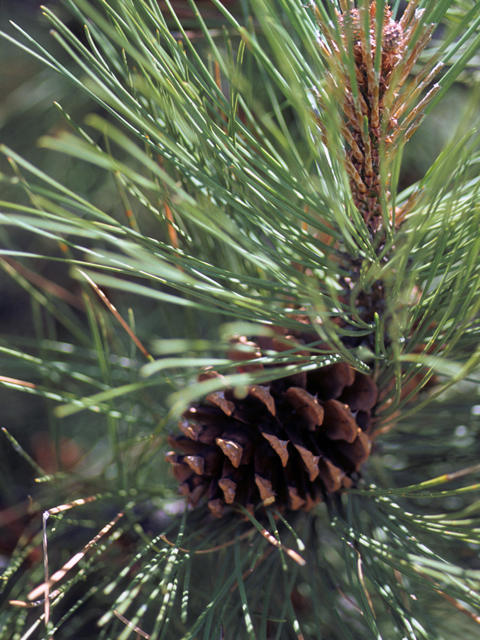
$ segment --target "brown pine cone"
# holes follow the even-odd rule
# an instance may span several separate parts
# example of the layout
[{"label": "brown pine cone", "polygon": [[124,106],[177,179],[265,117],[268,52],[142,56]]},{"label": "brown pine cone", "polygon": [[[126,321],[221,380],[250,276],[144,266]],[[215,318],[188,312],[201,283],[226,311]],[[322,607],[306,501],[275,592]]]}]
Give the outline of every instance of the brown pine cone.
[{"label": "brown pine cone", "polygon": [[[309,510],[322,499],[323,494],[352,486],[356,474],[369,455],[371,447],[370,432],[372,410],[377,401],[377,388],[371,377],[355,371],[345,363],[336,363],[307,373],[283,378],[264,385],[251,385],[245,398],[237,398],[233,390],[210,393],[203,402],[193,405],[184,414],[178,426],[184,435],[169,438],[169,444],[182,453],[168,452],[166,458],[172,465],[174,477],[180,482],[180,493],[187,496],[192,507],[205,495],[212,515],[221,516],[225,506],[238,502],[251,511],[261,502],[265,505],[275,503],[280,509]],[[222,376],[212,370],[199,376],[203,379]]]}]

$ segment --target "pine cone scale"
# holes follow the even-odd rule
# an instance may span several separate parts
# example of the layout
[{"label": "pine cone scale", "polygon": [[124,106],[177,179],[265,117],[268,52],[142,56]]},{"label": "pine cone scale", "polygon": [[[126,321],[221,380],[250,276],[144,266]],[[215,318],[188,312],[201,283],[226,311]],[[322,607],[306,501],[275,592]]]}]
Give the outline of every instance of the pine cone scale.
[{"label": "pine cone scale", "polygon": [[242,446],[236,442],[232,440],[228,440],[221,438],[216,438],[216,443],[222,450],[225,455],[229,458],[232,463],[234,467],[238,468],[244,456],[244,450]]},{"label": "pine cone scale", "polygon": [[275,500],[276,495],[272,488],[272,482],[255,473],[255,483],[257,486],[260,494],[260,498],[264,505],[266,506],[273,503]]},{"label": "pine cone scale", "polygon": [[358,426],[348,405],[342,403],[337,400],[332,399],[324,403],[325,419],[322,428],[324,433],[332,440],[344,440],[348,442],[353,442],[357,436]]},{"label": "pine cone scale", "polygon": [[272,434],[266,432],[260,427],[261,432],[263,437],[269,442],[273,449],[278,455],[284,468],[286,466],[289,459],[288,445],[291,440],[281,440],[276,436]]},{"label": "pine cone scale", "polygon": [[259,385],[251,385],[248,390],[249,394],[264,404],[267,409],[272,416],[276,416],[276,410],[274,398],[272,396],[268,387],[266,387]]},{"label": "pine cone scale", "polygon": [[184,460],[193,471],[198,475],[203,475],[205,472],[205,464],[204,459],[200,456],[188,455],[184,457]]},{"label": "pine cone scale", "polygon": [[297,387],[291,387],[284,393],[288,401],[305,422],[310,430],[314,431],[316,427],[322,425],[324,418],[324,409],[322,405],[318,403],[317,399],[314,397],[304,389]]},{"label": "pine cone scale", "polygon": [[342,486],[342,480],[345,475],[346,474],[342,471],[326,458],[320,459],[318,464],[319,468],[319,475],[328,493],[329,492],[334,492],[339,490]]}]

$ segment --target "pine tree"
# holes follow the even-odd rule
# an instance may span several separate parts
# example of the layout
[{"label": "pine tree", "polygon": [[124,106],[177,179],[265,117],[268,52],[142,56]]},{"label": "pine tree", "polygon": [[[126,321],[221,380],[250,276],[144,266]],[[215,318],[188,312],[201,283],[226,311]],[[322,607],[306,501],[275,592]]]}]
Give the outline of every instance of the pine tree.
[{"label": "pine tree", "polygon": [[[64,4],[86,34],[76,36],[51,9],[43,10],[70,62],[52,54],[19,26],[19,44],[94,100],[98,108],[79,124],[58,104],[64,130],[40,139],[41,148],[63,153],[104,173],[102,188],[86,197],[4,146],[12,170],[2,181],[19,192],[15,201],[3,203],[5,228],[29,232],[41,249],[29,250],[5,239],[2,266],[31,294],[40,334],[36,341],[1,345],[5,363],[2,385],[44,398],[51,410],[52,430],[61,460],[61,433],[91,443],[86,465],[50,474],[38,466],[5,429],[10,445],[33,465],[41,488],[34,496],[37,515],[25,531],[2,578],[8,601],[0,618],[10,637],[217,638],[450,638],[465,623],[465,637],[475,637],[480,613],[478,550],[477,450],[477,385],[480,288],[478,162],[476,90],[448,144],[422,179],[401,191],[399,185],[404,146],[456,80],[471,81],[480,37],[480,4],[463,0],[411,0],[402,13],[400,3],[333,1],[303,5],[296,0],[251,0],[229,9],[219,0],[204,14],[194,3],[159,6],[156,0],[65,0]],[[42,250],[70,276],[71,292],[33,276],[30,266]],[[45,569],[37,553],[43,536]]]}]

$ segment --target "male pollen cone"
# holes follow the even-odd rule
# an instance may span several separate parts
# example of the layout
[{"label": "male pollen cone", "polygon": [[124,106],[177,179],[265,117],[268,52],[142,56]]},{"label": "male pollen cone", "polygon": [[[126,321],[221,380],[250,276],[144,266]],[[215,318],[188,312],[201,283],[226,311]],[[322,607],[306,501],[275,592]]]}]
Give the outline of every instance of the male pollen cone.
[{"label": "male pollen cone", "polygon": [[[228,504],[239,503],[251,511],[261,502],[266,506],[272,504],[283,510],[310,510],[326,494],[351,486],[362,464],[369,457],[371,446],[371,412],[377,401],[377,388],[372,378],[354,370],[347,363],[335,363],[310,372],[289,376],[261,385],[251,385],[245,397],[239,399],[231,389],[210,393],[202,402],[192,405],[182,416],[178,426],[183,435],[169,438],[169,443],[176,451],[167,452],[166,458],[172,465],[173,474],[180,484],[179,490],[194,507],[205,495],[211,514],[220,517]],[[199,376],[200,380],[223,376],[210,369]],[[253,362],[241,367],[242,371],[262,366]],[[257,346],[240,338],[241,346]],[[258,348],[252,352],[252,357],[259,357]],[[244,351],[240,359],[248,359]]]}]

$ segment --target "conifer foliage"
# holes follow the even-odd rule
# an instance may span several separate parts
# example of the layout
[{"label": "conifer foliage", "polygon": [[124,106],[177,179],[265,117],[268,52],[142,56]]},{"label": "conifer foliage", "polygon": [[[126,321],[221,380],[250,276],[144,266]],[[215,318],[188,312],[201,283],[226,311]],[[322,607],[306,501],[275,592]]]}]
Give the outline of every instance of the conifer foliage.
[{"label": "conifer foliage", "polygon": [[[91,98],[95,107],[83,122],[75,122],[59,103],[57,130],[38,141],[47,154],[60,152],[104,176],[101,186],[85,194],[2,146],[11,170],[0,178],[18,198],[2,203],[2,267],[32,298],[37,340],[1,340],[5,363],[0,382],[8,388],[45,399],[58,456],[65,437],[82,441],[86,462],[75,460],[71,471],[48,472],[5,430],[5,443],[32,465],[38,484],[27,525],[1,579],[5,599],[0,620],[10,637],[71,638],[293,639],[449,639],[464,624],[466,638],[478,633],[480,593],[477,461],[480,450],[475,399],[480,352],[479,161],[476,102],[467,104],[456,131],[424,177],[404,190],[399,189],[403,150],[424,119],[456,81],[468,83],[475,99],[475,65],[480,42],[480,4],[471,0],[351,1],[246,0],[238,3],[159,3],[155,0],[64,0],[63,5],[85,34],[76,35],[52,9],[43,9],[64,55],[53,54],[18,24],[18,44]],[[58,264],[72,291],[31,273],[38,259]],[[22,248],[13,239],[20,229],[30,240]]]}]

